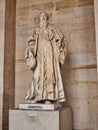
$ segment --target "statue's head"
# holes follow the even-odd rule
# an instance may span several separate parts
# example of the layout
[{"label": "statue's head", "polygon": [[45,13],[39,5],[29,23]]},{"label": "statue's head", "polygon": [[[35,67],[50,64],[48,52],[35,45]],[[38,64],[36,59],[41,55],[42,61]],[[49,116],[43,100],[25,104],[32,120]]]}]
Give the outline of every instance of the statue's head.
[{"label": "statue's head", "polygon": [[41,12],[39,15],[39,21],[42,22],[47,22],[48,20],[48,14],[45,12]]}]

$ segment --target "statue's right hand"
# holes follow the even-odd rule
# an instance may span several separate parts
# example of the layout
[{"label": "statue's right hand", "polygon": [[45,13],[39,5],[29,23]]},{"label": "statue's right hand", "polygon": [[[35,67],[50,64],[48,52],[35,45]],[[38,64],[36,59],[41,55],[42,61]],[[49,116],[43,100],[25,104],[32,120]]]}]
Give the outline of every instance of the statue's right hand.
[{"label": "statue's right hand", "polygon": [[34,50],[33,49],[34,47],[33,46],[29,46],[25,49],[28,51]]},{"label": "statue's right hand", "polygon": [[36,59],[33,55],[29,57],[26,61],[27,61],[27,65],[28,65],[30,69],[34,69],[36,65]]},{"label": "statue's right hand", "polygon": [[33,48],[32,48],[29,46],[27,46],[25,53],[25,59],[29,58],[29,53],[30,51],[33,55]]}]

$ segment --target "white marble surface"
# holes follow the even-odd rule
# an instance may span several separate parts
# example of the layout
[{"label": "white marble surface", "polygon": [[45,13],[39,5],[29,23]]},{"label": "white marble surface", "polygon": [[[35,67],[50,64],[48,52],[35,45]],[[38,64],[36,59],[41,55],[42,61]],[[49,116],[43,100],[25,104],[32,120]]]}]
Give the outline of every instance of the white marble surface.
[{"label": "white marble surface", "polygon": [[61,103],[48,104],[36,103],[25,103],[23,104],[19,104],[19,109],[26,110],[55,110],[62,107],[63,106],[59,104]]},{"label": "white marble surface", "polygon": [[10,110],[9,113],[9,130],[72,130],[72,125],[71,110],[70,108],[67,108],[63,109],[59,111],[34,111],[18,110]]}]

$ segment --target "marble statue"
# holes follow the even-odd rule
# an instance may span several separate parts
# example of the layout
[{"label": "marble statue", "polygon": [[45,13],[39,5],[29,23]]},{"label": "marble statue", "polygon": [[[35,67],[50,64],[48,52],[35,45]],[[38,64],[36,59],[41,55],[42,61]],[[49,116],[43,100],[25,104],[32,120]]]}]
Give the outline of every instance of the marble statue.
[{"label": "marble statue", "polygon": [[65,100],[65,98],[63,86],[61,75],[60,68],[64,63],[64,62],[66,55],[66,47],[64,43],[63,42],[63,36],[61,32],[56,28],[52,24],[48,23],[48,17],[47,13],[43,12],[41,12],[39,16],[39,26],[34,28],[30,39],[28,42],[28,46],[27,46],[25,55],[26,61],[30,69],[32,70],[33,74],[32,83],[30,91],[28,91],[26,98],[27,101],[36,102],[40,102],[42,101],[46,103],[49,102],[49,103],[56,102],[64,102]]}]

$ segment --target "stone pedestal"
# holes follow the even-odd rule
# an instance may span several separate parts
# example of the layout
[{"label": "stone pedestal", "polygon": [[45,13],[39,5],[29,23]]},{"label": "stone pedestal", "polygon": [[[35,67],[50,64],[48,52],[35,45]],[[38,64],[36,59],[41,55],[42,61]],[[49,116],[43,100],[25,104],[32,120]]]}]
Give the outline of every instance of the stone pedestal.
[{"label": "stone pedestal", "polygon": [[27,103],[29,104],[25,103],[27,104],[19,104],[19,109],[26,110],[54,110],[62,108],[62,105],[59,103],[49,104],[35,103]]},{"label": "stone pedestal", "polygon": [[9,111],[9,130],[72,130],[72,124],[71,109],[69,108],[62,108],[62,109],[54,111],[38,111],[22,110],[16,110],[14,109]]}]

